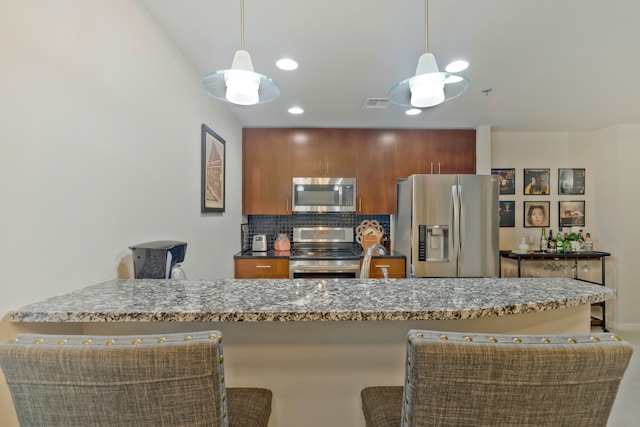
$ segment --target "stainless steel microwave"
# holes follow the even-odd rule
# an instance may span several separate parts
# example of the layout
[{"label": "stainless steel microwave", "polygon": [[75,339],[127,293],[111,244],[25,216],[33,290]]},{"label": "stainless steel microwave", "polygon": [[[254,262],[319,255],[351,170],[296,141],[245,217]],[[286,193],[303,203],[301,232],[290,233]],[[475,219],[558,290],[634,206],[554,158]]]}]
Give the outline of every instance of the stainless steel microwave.
[{"label": "stainless steel microwave", "polygon": [[356,178],[350,178],[300,177],[294,177],[292,181],[292,212],[356,212]]}]

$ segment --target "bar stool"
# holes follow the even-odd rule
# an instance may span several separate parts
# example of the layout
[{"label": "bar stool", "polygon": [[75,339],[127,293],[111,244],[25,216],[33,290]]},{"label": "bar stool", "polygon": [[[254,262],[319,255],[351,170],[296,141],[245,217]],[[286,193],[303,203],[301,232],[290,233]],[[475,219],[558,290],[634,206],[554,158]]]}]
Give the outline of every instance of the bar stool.
[{"label": "bar stool", "polygon": [[271,411],[272,391],[261,388],[227,388],[225,384],[222,334],[218,331],[135,336],[105,336],[20,334],[0,346],[0,363],[10,389],[20,425],[73,426],[103,426],[124,425],[153,427],[166,425],[254,427],[267,425]]},{"label": "bar stool", "polygon": [[604,333],[568,336],[552,335],[534,335],[472,334],[411,330],[408,335],[405,386],[381,386],[364,388],[361,393],[363,413],[368,427],[413,426],[528,425],[606,426],[619,386],[632,354],[632,346],[611,334]]}]

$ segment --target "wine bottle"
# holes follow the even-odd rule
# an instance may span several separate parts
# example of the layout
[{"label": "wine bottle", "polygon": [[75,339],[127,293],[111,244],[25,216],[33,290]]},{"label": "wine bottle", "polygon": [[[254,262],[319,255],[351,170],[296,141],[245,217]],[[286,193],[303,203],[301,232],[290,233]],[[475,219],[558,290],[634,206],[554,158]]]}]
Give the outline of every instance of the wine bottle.
[{"label": "wine bottle", "polygon": [[548,249],[550,250],[554,250],[555,252],[555,242],[553,233],[552,229],[549,230],[548,239]]},{"label": "wine bottle", "polygon": [[557,234],[555,241],[556,253],[564,253],[564,242],[563,238],[562,227],[560,227],[560,229]]},{"label": "wine bottle", "polygon": [[585,243],[585,251],[588,252],[592,252],[593,250],[593,242],[592,242],[590,233],[587,232],[586,234]]},{"label": "wine bottle", "polygon": [[585,250],[585,240],[583,234],[583,230],[579,230],[578,237],[579,247],[579,251],[582,252]]},{"label": "wine bottle", "polygon": [[546,252],[548,247],[548,242],[545,227],[542,227],[540,242],[540,248],[541,252]]}]

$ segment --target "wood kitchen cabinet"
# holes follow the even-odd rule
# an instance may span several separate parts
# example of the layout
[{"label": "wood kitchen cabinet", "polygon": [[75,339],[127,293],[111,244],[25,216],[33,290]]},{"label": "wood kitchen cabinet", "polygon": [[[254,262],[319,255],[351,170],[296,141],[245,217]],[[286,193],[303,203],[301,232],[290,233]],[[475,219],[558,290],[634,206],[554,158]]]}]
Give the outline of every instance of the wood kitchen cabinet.
[{"label": "wood kitchen cabinet", "polygon": [[243,170],[242,193],[242,215],[280,215],[291,214],[292,177],[291,172],[291,129],[245,128],[243,132],[243,139],[242,164]]},{"label": "wood kitchen cabinet", "polygon": [[419,173],[448,174],[476,174],[476,130],[377,129],[322,128],[245,128],[243,132],[243,204],[242,215],[291,215],[291,177],[356,177],[356,213],[360,215],[384,215],[396,213],[396,179]]},{"label": "wood kitchen cabinet", "polygon": [[267,279],[282,278],[289,278],[289,262],[287,258],[250,258],[248,259],[234,259],[234,277],[237,279],[252,279],[263,278]]},{"label": "wood kitchen cabinet", "polygon": [[405,262],[405,258],[382,258],[372,258],[371,260],[369,276],[371,278],[384,278],[383,268],[387,269],[389,279],[390,278],[406,278]]},{"label": "wood kitchen cabinet", "polygon": [[291,130],[291,153],[292,161],[291,165],[292,177],[355,177],[356,142],[353,136],[353,130],[347,129],[325,128],[296,128]]},{"label": "wood kitchen cabinet", "polygon": [[476,174],[476,130],[430,130],[416,129],[414,130],[396,130],[396,169],[398,178],[405,178],[412,174]]},{"label": "wood kitchen cabinet", "polygon": [[356,213],[361,215],[370,214],[378,215],[395,214],[396,210],[396,168],[395,164],[396,146],[395,131],[367,129],[360,129],[358,132],[357,145],[356,174],[357,198]]}]

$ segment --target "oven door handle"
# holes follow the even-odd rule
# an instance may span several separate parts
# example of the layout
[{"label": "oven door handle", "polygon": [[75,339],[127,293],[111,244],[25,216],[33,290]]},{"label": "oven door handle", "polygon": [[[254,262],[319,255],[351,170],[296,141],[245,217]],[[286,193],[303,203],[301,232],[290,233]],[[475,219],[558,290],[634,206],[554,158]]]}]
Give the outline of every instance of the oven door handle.
[{"label": "oven door handle", "polygon": [[359,271],[359,267],[353,266],[353,267],[341,265],[342,266],[293,266],[289,269],[293,272],[338,272],[345,271],[343,272]]}]

